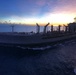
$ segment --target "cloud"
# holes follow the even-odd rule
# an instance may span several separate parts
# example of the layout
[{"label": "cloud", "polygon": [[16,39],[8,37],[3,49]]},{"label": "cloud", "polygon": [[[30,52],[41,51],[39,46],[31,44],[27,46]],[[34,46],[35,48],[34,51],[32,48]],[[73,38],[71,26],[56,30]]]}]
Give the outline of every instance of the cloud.
[{"label": "cloud", "polygon": [[35,3],[34,8],[31,9],[31,14],[34,14],[32,15],[37,16],[41,14],[42,15],[47,14],[45,13],[51,10],[53,10],[53,5],[54,7],[55,3],[54,1],[56,0],[52,1],[54,0],[36,0]]},{"label": "cloud", "polygon": [[65,13],[75,13],[76,11],[76,0],[57,0],[57,2],[56,6],[53,11],[53,12],[60,13],[58,12]]},{"label": "cloud", "polygon": [[[18,2],[16,2],[15,6],[13,6],[17,8],[13,11],[11,7],[11,9],[13,13],[10,15],[14,15],[10,17],[11,21],[16,21],[20,22],[18,21],[25,22],[22,20],[24,20],[28,19],[29,21],[27,22],[31,21],[35,21],[39,20],[40,21],[41,19],[41,23],[43,21],[45,21],[45,19],[49,19],[46,21],[50,21],[52,16],[50,15],[53,15],[55,17],[54,15],[58,16],[56,15],[59,14],[57,15],[62,14],[64,15],[65,14],[66,18],[68,16],[72,16],[70,15],[75,16],[76,15],[75,11],[76,13],[76,0],[18,0]],[[9,12],[8,14],[10,14]]]},{"label": "cloud", "polygon": [[47,4],[45,3],[48,1],[44,0],[39,0],[35,3],[39,6],[43,6]]},{"label": "cloud", "polygon": [[[44,17],[46,17],[50,16],[50,20],[51,19],[51,15],[58,15],[56,14],[60,15],[61,14],[65,16],[65,18],[68,18],[66,19],[71,18],[73,18],[69,20],[71,20],[74,21],[72,20],[76,15],[76,0],[58,0],[54,3],[56,3],[56,6],[53,7],[53,10],[46,13],[45,13]],[[52,3],[53,3],[53,2],[52,1]]]}]

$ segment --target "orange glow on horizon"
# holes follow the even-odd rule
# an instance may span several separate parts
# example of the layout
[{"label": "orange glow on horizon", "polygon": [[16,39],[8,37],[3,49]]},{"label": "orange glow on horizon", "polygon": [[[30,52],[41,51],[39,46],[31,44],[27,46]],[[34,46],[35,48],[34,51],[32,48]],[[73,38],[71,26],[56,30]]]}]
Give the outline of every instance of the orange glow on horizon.
[{"label": "orange glow on horizon", "polygon": [[[6,20],[8,21],[5,22],[9,23],[14,24],[18,24],[31,25],[36,25],[37,22],[39,25],[46,25],[49,21],[50,25],[57,25],[62,24],[60,25],[71,23],[69,22],[74,22],[74,20],[75,14],[47,14],[42,17],[40,18],[33,18],[19,17],[15,16],[15,18],[10,18]],[[4,22],[6,21],[1,21],[0,24],[1,22],[6,23]],[[10,23],[9,21],[10,19]]]}]

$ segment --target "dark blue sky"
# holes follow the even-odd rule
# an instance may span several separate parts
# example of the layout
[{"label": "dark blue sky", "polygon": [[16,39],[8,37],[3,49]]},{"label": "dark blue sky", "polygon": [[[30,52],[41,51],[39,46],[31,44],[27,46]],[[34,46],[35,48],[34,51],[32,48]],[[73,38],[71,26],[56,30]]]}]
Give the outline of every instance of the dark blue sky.
[{"label": "dark blue sky", "polygon": [[[25,20],[28,19],[30,21],[29,19],[37,19],[35,20],[40,19],[41,19],[42,22],[42,18],[44,20],[43,18],[45,18],[50,15],[55,14],[70,14],[68,15],[72,14],[72,17],[74,17],[76,10],[76,3],[75,5],[76,1],[76,0],[0,0],[0,21],[6,21],[4,20],[8,21],[11,20],[11,22],[22,22],[20,23],[25,22],[21,20]],[[27,23],[26,21],[25,23]]]},{"label": "dark blue sky", "polygon": [[[51,5],[51,9],[49,9],[48,4],[42,1],[46,1],[44,0],[40,1],[40,2],[39,4],[39,0],[0,0],[0,16],[5,16],[3,15],[7,16],[12,15],[16,15],[23,16],[21,15],[31,16],[31,14],[36,12],[37,13],[37,11],[41,13],[37,14],[39,17],[39,15],[44,14],[44,13],[50,11],[48,10],[52,10],[52,6],[53,8],[54,4]],[[50,0],[46,0],[48,1]],[[53,0],[55,1],[57,0]],[[40,5],[40,3],[41,3],[41,4]]]}]

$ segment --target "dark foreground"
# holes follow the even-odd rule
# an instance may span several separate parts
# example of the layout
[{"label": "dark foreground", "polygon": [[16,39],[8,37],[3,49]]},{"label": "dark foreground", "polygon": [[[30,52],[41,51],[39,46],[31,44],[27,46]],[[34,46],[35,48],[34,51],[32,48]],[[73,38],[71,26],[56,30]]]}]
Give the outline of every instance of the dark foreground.
[{"label": "dark foreground", "polygon": [[76,40],[72,40],[70,41],[69,41],[59,44],[56,45],[51,47],[50,49],[43,50],[37,51],[39,50],[32,51],[34,50],[26,50],[21,48],[13,47],[8,47],[0,46],[0,75],[75,75],[74,69],[76,68]]}]

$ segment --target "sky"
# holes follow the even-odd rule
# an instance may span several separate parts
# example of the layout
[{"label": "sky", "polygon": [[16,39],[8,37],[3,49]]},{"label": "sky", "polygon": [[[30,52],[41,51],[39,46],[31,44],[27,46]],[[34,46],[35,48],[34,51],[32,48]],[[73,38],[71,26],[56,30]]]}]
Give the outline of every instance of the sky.
[{"label": "sky", "polygon": [[0,0],[0,22],[3,23],[18,23],[34,25],[37,23],[41,24],[39,25],[44,25],[48,23],[49,22],[51,24],[57,25],[60,24],[69,24],[67,23],[72,22],[74,21],[74,17],[76,17],[76,0]]}]

